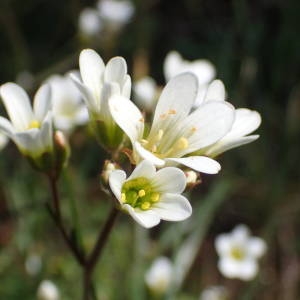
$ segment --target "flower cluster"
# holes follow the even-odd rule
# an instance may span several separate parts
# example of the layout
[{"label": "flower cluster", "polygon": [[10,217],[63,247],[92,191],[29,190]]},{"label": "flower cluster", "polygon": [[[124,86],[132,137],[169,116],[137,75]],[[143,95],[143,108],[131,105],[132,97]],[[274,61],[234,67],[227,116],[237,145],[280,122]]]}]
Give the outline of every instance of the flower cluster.
[{"label": "flower cluster", "polygon": [[[248,135],[258,127],[261,121],[259,113],[244,108],[236,109],[226,99],[225,89],[221,81],[213,80],[215,76],[215,69],[208,61],[202,60],[191,62],[183,60],[178,53],[173,52],[166,58],[165,71],[168,82],[158,98],[151,122],[147,119],[143,108],[139,109],[131,100],[131,78],[128,74],[126,61],[121,57],[114,57],[105,65],[102,59],[94,50],[86,49],[81,52],[79,59],[79,72],[72,72],[71,77],[51,76],[35,95],[32,109],[29,98],[24,90],[14,83],[7,83],[1,86],[0,93],[10,120],[0,116],[0,129],[15,142],[20,151],[40,170],[49,173],[55,169],[55,175],[65,165],[68,155],[67,143],[60,130],[70,134],[74,127],[88,122],[100,145],[112,155],[113,161],[104,181],[108,183],[120,209],[128,214],[141,225],[147,228],[157,225],[161,220],[178,221],[188,218],[192,212],[192,208],[186,197],[182,195],[188,183],[198,184],[197,173],[217,174],[222,167],[215,159],[220,153],[237,146],[248,143],[258,138],[258,135]],[[134,169],[128,178],[118,158],[121,151],[127,154]],[[143,95],[143,85],[139,90],[139,94]],[[183,165],[185,173],[180,169]],[[186,174],[191,174],[188,180]],[[117,169],[113,166],[120,165]]]}]

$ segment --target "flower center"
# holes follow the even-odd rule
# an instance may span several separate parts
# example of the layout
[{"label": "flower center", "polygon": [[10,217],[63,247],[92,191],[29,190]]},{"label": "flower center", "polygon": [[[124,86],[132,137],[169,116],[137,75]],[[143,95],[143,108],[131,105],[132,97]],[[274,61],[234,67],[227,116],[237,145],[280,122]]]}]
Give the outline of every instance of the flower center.
[{"label": "flower center", "polygon": [[153,187],[147,178],[143,177],[139,177],[125,182],[122,187],[121,194],[121,200],[124,204],[128,204],[135,208],[139,208],[143,210],[149,210],[153,204],[159,201],[160,197],[160,193],[154,190]]},{"label": "flower center", "polygon": [[151,132],[149,136],[145,139],[142,139],[141,142],[144,148],[151,152],[155,155],[160,158],[173,157],[180,157],[182,152],[189,147],[189,140],[190,136],[194,134],[197,130],[197,128],[193,126],[190,130],[187,128],[186,132],[182,132],[182,128],[177,127],[177,122],[172,118],[175,118],[177,113],[175,110],[171,109],[160,116],[159,125],[156,132]]},{"label": "flower center", "polygon": [[40,122],[36,120],[31,120],[33,121],[30,121],[28,128],[28,129],[39,128],[40,128]]},{"label": "flower center", "polygon": [[244,250],[239,247],[235,246],[231,249],[230,254],[235,260],[242,260],[245,258],[245,254],[246,255]]}]

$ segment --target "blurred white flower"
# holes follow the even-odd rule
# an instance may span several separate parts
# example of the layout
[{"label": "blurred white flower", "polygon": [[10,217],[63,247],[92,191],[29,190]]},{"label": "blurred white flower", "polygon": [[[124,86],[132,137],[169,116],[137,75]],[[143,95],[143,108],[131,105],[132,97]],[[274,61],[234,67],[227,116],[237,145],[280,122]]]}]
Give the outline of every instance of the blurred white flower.
[{"label": "blurred white flower", "polygon": [[146,76],[136,81],[133,86],[134,96],[135,101],[140,108],[141,109],[146,111],[151,112],[154,110],[157,100],[158,93],[158,89],[156,83],[152,77]]},{"label": "blurred white flower", "polygon": [[115,123],[111,115],[108,105],[108,101],[112,96],[117,95],[124,97],[126,99],[130,97],[131,89],[131,79],[127,72],[127,65],[125,60],[121,57],[114,57],[105,66],[103,61],[99,55],[92,49],[85,49],[80,53],[79,62],[81,80],[72,73],[71,77],[80,91],[87,106],[92,127],[100,143],[109,148],[113,148],[117,146],[122,142],[123,136],[122,132]]},{"label": "blurred white flower", "polygon": [[119,202],[121,209],[129,214],[137,222],[144,227],[149,228],[159,224],[160,220],[175,221],[179,221],[184,220],[190,216],[192,212],[192,208],[189,202],[184,196],[180,195],[184,190],[186,185],[186,179],[184,174],[180,169],[172,167],[167,167],[157,171],[151,162],[144,160],[136,167],[130,176],[126,180],[126,173],[120,169],[112,172],[109,178],[109,184],[112,191]]},{"label": "blurred white flower", "polygon": [[48,280],[43,280],[40,284],[37,291],[37,296],[38,300],[60,300],[59,291],[57,287],[52,281]]},{"label": "blurred white flower", "polygon": [[167,164],[181,164],[200,172],[211,174],[219,173],[220,167],[219,163],[208,157],[199,155],[188,156],[191,154],[217,142],[230,131],[234,120],[234,107],[225,101],[210,101],[202,105],[197,109],[191,112],[198,89],[198,82],[196,77],[191,73],[184,73],[172,78],[163,90],[156,107],[151,128],[148,136],[144,137],[144,122],[143,115],[133,102],[127,99],[118,97],[112,97],[109,102],[110,110],[115,122],[120,126],[130,139],[133,147],[133,158],[137,163],[142,159],[146,159],[152,161],[156,166],[161,167]]},{"label": "blurred white flower", "polygon": [[22,88],[14,83],[6,83],[0,87],[0,93],[4,105],[8,114],[10,121],[4,117],[0,117],[0,129],[10,138],[15,142],[21,152],[25,155],[34,158],[38,157],[46,152],[52,152],[53,146],[52,114],[51,109],[52,105],[50,89],[49,85],[42,85],[35,95],[34,99],[33,110],[28,96]]},{"label": "blurred white flower", "polygon": [[131,1],[123,0],[100,0],[97,5],[99,12],[100,15],[104,22],[109,26],[114,29],[118,29],[124,25],[129,22],[134,13],[134,7]]},{"label": "blurred white flower", "polygon": [[78,24],[80,32],[85,35],[89,36],[93,36],[101,32],[103,26],[99,13],[97,9],[87,7],[82,10],[79,16]]},{"label": "blurred white flower", "polygon": [[148,271],[146,272],[145,277],[145,282],[150,291],[154,294],[158,295],[162,295],[166,293],[170,287],[171,283],[173,267],[171,261],[166,257],[157,257],[159,258],[155,259]]},{"label": "blurred white flower", "polygon": [[[200,150],[202,155],[206,155],[210,157],[215,157],[220,154],[226,151],[231,149],[242,145],[247,144],[259,138],[259,135],[248,135],[258,128],[261,123],[261,117],[259,113],[255,111],[244,108],[239,108],[235,110],[235,117],[233,125],[230,131],[222,138],[220,140],[204,149]],[[209,86],[205,96],[203,100],[200,104],[200,106],[207,102],[214,101],[225,101],[225,88],[223,84],[220,80],[214,80]]]},{"label": "blurred white flower", "polygon": [[33,254],[29,254],[25,261],[25,269],[28,274],[32,276],[34,276],[38,274],[41,270],[42,265],[42,261],[40,255],[32,253]]},{"label": "blurred white flower", "polygon": [[238,278],[242,280],[250,280],[254,278],[258,271],[258,266],[257,261],[266,251],[266,245],[265,241],[257,237],[251,237],[249,229],[244,225],[239,225],[234,228],[232,233],[218,235],[215,241],[215,247],[220,258],[219,260],[218,267],[220,271],[225,277],[232,278]]},{"label": "blurred white flower", "polygon": [[228,293],[227,289],[225,287],[221,286],[211,286],[203,291],[200,296],[199,300],[229,300]]},{"label": "blurred white flower", "polygon": [[86,124],[88,121],[88,112],[82,100],[81,95],[77,88],[74,85],[68,74],[64,76],[56,75],[51,76],[47,81],[51,85],[53,108],[53,114],[54,122],[56,129],[62,130],[64,132],[70,133],[76,126]]},{"label": "blurred white flower", "polygon": [[199,104],[202,100],[206,92],[209,83],[214,79],[216,75],[216,71],[214,65],[209,61],[205,59],[199,59],[192,61],[184,60],[180,54],[176,51],[172,51],[167,54],[165,59],[163,69],[164,67],[164,74],[167,82],[173,77],[181,73],[186,72],[191,72],[197,76],[199,87],[197,97],[194,104],[194,107],[198,107]]},{"label": "blurred white flower", "polygon": [[23,70],[18,73],[16,77],[16,83],[26,90],[30,90],[33,86],[34,82],[34,78],[33,74],[29,71],[27,70]]}]

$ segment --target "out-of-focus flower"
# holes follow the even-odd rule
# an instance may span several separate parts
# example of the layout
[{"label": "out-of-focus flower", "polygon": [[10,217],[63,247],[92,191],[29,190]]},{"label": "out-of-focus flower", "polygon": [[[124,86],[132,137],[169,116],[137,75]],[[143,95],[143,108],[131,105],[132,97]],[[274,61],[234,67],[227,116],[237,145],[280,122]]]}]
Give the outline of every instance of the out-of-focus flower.
[{"label": "out-of-focus flower", "polygon": [[133,88],[135,98],[135,101],[141,110],[144,110],[148,112],[152,112],[154,109],[157,101],[158,93],[158,89],[156,83],[153,78],[147,76],[138,80],[134,83]]},{"label": "out-of-focus flower", "polygon": [[232,278],[238,278],[244,280],[250,280],[254,278],[258,271],[257,259],[261,257],[266,252],[266,245],[265,241],[257,237],[251,237],[249,229],[244,225],[238,225],[231,233],[218,235],[215,241],[215,245],[217,252],[220,257],[218,265],[219,270],[225,277]]},{"label": "out-of-focus flower", "polygon": [[144,122],[143,115],[133,102],[127,99],[119,97],[112,97],[109,102],[111,113],[116,123],[120,126],[130,139],[133,147],[133,158],[137,163],[142,159],[146,159],[151,161],[157,166],[161,167],[170,164],[182,164],[199,172],[213,174],[217,173],[220,169],[219,163],[209,157],[196,155],[190,156],[193,153],[217,142],[229,132],[232,126],[234,119],[234,107],[225,101],[208,101],[192,112],[191,111],[193,105],[197,94],[198,88],[197,78],[191,73],[183,73],[171,79],[163,90],[156,106],[152,125],[148,136],[144,137]]},{"label": "out-of-focus flower", "polygon": [[172,278],[172,273],[173,267],[171,261],[166,257],[157,257],[159,258],[155,259],[148,271],[146,272],[145,277],[145,282],[147,286],[152,293],[156,295],[162,295],[166,293],[170,287]]},{"label": "out-of-focus flower", "polygon": [[86,124],[88,121],[88,112],[82,100],[80,92],[76,88],[73,83],[68,74],[66,76],[54,75],[50,77],[47,81],[51,85],[53,108],[53,115],[55,127],[60,130],[66,133],[70,133],[76,126]]},{"label": "out-of-focus flower", "polygon": [[150,161],[144,160],[136,167],[130,176],[126,180],[126,173],[120,169],[112,172],[109,178],[109,183],[112,191],[119,202],[121,209],[131,215],[134,220],[144,227],[149,228],[158,224],[160,220],[175,221],[181,221],[191,216],[192,210],[190,203],[184,196],[180,195],[184,190],[186,185],[186,179],[184,174],[180,169],[172,167],[167,167],[157,171],[154,166]]},{"label": "out-of-focus flower", "polygon": [[[89,113],[92,128],[99,142],[105,147],[111,149],[117,148],[123,140],[123,132],[115,123],[112,117],[108,106],[108,102],[111,97],[115,95],[121,96],[125,99],[130,98],[131,88],[131,79],[127,72],[127,65],[125,60],[121,57],[114,57],[105,66],[100,56],[93,50],[86,49],[81,52],[79,60],[80,72],[82,81],[73,74],[71,74],[73,81],[81,92],[87,106]],[[118,105],[123,106],[123,102]]]},{"label": "out-of-focus flower", "polygon": [[37,291],[37,296],[38,300],[60,300],[59,291],[57,287],[52,281],[48,280],[43,280],[40,284]]},{"label": "out-of-focus flower", "polygon": [[[231,129],[225,136],[215,143],[209,146],[205,149],[201,149],[200,153],[207,156],[211,157],[215,157],[220,154],[226,151],[231,149],[251,142],[256,140],[260,135],[248,135],[258,128],[261,123],[261,117],[259,113],[255,111],[244,108],[240,108],[235,110],[235,117],[233,125]],[[211,101],[225,101],[225,89],[223,83],[219,80],[214,80],[209,86],[205,98],[201,104]]]},{"label": "out-of-focus flower", "polygon": [[121,0],[100,0],[97,5],[99,12],[100,15],[103,20],[107,25],[113,29],[118,29],[124,25],[129,22],[134,13],[134,7],[131,1]]},{"label": "out-of-focus flower", "polygon": [[34,254],[30,254],[26,259],[25,264],[25,269],[28,274],[32,276],[34,276],[38,274],[41,270],[42,265],[42,261],[40,255],[36,254],[32,253]]},{"label": "out-of-focus flower", "polygon": [[202,291],[199,300],[229,300],[228,292],[226,288],[223,286],[212,286]]},{"label": "out-of-focus flower", "polygon": [[82,34],[88,36],[94,36],[101,32],[103,26],[98,10],[93,8],[87,7],[80,12],[78,23],[79,29]]},{"label": "out-of-focus flower", "polygon": [[26,90],[27,90],[31,89],[34,83],[34,78],[33,74],[29,71],[27,70],[23,70],[17,74],[16,81],[17,84]]},{"label": "out-of-focus flower", "polygon": [[166,57],[164,63],[164,74],[167,82],[173,77],[181,73],[186,72],[191,72],[197,76],[199,87],[197,97],[193,106],[197,107],[204,97],[209,83],[215,78],[216,72],[215,68],[211,62],[205,59],[199,59],[192,61],[184,60],[180,54],[175,51],[170,51]]},{"label": "out-of-focus flower", "polygon": [[19,149],[25,156],[30,157],[39,168],[44,168],[45,156],[47,154],[51,155],[53,151],[53,140],[52,117],[52,113],[51,111],[52,105],[50,89],[49,85],[43,85],[37,92],[34,98],[33,110],[32,108],[27,93],[20,87],[13,83],[6,83],[0,87],[0,94],[9,117],[10,121],[4,117],[0,117],[0,128],[7,136],[13,140]]}]

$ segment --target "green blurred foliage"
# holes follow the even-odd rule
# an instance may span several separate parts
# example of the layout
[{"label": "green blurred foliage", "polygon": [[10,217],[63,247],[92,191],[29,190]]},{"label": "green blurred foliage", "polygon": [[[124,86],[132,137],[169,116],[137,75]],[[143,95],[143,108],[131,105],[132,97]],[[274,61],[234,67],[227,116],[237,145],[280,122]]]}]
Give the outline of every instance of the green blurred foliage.
[{"label": "green blurred foliage", "polygon": [[[218,176],[203,176],[203,183],[191,192],[190,197],[195,213],[189,221],[176,224],[164,223],[148,232],[134,224],[127,216],[121,216],[109,241],[103,257],[97,268],[94,280],[99,299],[150,299],[143,281],[143,274],[156,255],[166,254],[175,259],[177,251],[192,234],[195,235],[194,256],[182,282],[182,291],[173,299],[197,299],[202,289],[210,285],[223,284],[230,290],[232,299],[280,299],[295,300],[300,298],[300,251],[299,228],[300,198],[299,180],[300,126],[300,2],[296,0],[283,1],[275,0],[254,1],[238,0],[229,1],[205,0],[168,1],[158,0],[135,0],[136,12],[131,22],[115,35],[105,39],[83,39],[78,33],[78,16],[83,7],[95,5],[94,1],[72,0],[0,0],[0,84],[16,80],[18,72],[27,71],[32,73],[34,81],[28,92],[32,94],[40,83],[53,73],[62,73],[78,67],[78,55],[81,49],[92,46],[106,60],[115,55],[124,56],[129,64],[129,73],[143,73],[136,60],[142,55],[146,69],[160,84],[165,85],[162,66],[165,56],[171,50],[177,50],[187,59],[207,58],[216,66],[218,78],[224,81],[230,102],[237,107],[247,107],[261,112],[263,122],[259,130],[260,139],[252,144],[229,152],[221,157],[222,171]],[[81,299],[80,270],[68,252],[44,205],[50,198],[46,178],[33,171],[11,143],[1,154],[0,167],[1,188],[0,193],[0,298],[8,300],[33,299],[41,279],[49,278],[57,284],[64,299]],[[70,164],[60,181],[63,208],[66,224],[75,225],[69,204],[75,202],[79,214],[77,220],[82,228],[82,243],[90,249],[109,209],[110,201],[100,189],[99,177],[106,154],[101,150],[85,128],[79,128],[71,138],[72,154]],[[217,259],[213,244],[216,235],[229,230],[239,223],[248,224],[255,234],[264,237],[268,243],[268,252],[262,263],[262,272],[251,284],[225,279],[217,272]],[[37,275],[29,276],[23,264],[32,252],[42,257],[42,269]]]}]

